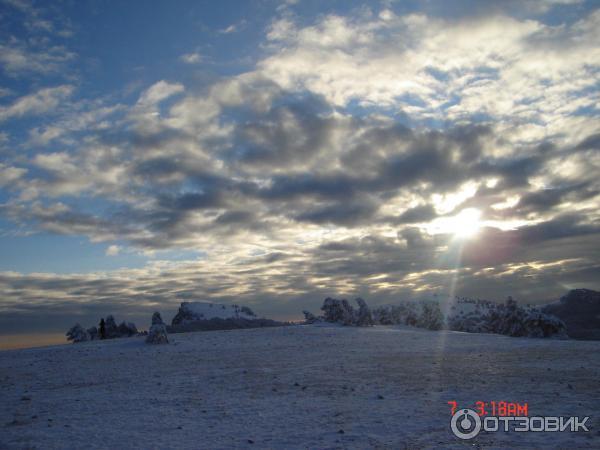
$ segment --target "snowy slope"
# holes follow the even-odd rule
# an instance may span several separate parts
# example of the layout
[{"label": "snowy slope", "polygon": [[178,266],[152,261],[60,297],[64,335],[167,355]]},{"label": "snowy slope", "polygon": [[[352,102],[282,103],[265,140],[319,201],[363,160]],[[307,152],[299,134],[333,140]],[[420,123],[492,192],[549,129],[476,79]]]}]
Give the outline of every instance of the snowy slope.
[{"label": "snowy slope", "polygon": [[0,448],[70,449],[74,448],[193,449],[266,448],[281,449],[386,448],[393,449],[452,448],[505,449],[512,448],[585,449],[600,448],[600,423],[593,417],[590,433],[508,433],[482,434],[473,441],[462,442],[449,433],[449,400],[454,400],[465,406],[477,400],[528,402],[531,415],[600,415],[600,342],[514,338],[497,335],[430,331],[400,326],[348,327],[322,324],[318,326],[301,326],[176,334],[170,336],[171,344],[163,346],[144,345],[142,338],[87,342],[79,344],[0,352]]}]

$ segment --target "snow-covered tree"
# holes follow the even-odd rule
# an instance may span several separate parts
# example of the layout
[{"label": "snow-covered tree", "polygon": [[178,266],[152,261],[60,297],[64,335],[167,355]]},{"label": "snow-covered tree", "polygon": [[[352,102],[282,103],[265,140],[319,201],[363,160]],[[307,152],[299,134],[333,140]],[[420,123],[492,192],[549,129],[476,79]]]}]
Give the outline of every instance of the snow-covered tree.
[{"label": "snow-covered tree", "polygon": [[149,331],[146,339],[146,343],[153,344],[169,344],[166,326],[163,321],[159,312],[155,312],[152,317],[152,324]]},{"label": "snow-covered tree", "polygon": [[438,302],[423,302],[421,305],[421,312],[417,320],[416,326],[432,330],[439,330],[443,328],[444,324],[444,317],[442,313]]},{"label": "snow-covered tree", "polygon": [[336,299],[328,297],[324,301],[321,309],[324,313],[323,317],[318,317],[307,311],[303,311],[306,323],[312,323],[323,320],[327,322],[338,323],[345,325],[362,326],[369,326],[374,324],[372,313],[365,300],[358,298],[355,300],[358,305],[358,310],[355,310],[346,299]]},{"label": "snow-covered tree", "polygon": [[96,326],[93,326],[89,328],[88,327],[87,331],[90,337],[90,341],[91,340],[99,339],[99,335],[98,330]]},{"label": "snow-covered tree", "polygon": [[105,320],[105,324],[106,338],[109,339],[119,337],[119,333],[117,325],[115,320],[113,316],[112,315],[108,315]]},{"label": "snow-covered tree", "polygon": [[164,324],[164,323],[161,316],[159,312],[154,312],[152,316],[151,323],[153,325],[159,325]]},{"label": "snow-covered tree", "polygon": [[324,311],[324,320],[328,322],[339,323],[346,325],[352,325],[354,322],[354,311],[352,307],[345,298],[340,300],[328,297],[324,301],[323,305],[320,309]]},{"label": "snow-covered tree", "polygon": [[526,314],[522,319],[523,327],[526,332],[528,337],[537,337],[541,338],[546,337],[556,337],[563,338],[567,337],[566,326],[559,318],[532,308]]},{"label": "snow-covered tree", "polygon": [[303,311],[303,312],[305,319],[305,323],[307,324],[311,324],[315,323],[319,321],[319,320],[320,319],[310,312],[306,310]]},{"label": "snow-covered tree", "polygon": [[242,306],[240,310],[242,313],[247,314],[247,315],[252,317],[256,317],[256,315],[252,310],[252,309],[246,306]]},{"label": "snow-covered tree", "polygon": [[[512,297],[509,297],[504,305],[486,301],[478,301],[474,310],[466,313],[462,312],[458,313],[454,312],[447,320],[448,328],[456,331],[492,333],[518,337],[550,337],[567,338],[566,325],[556,317],[528,306],[524,307],[520,306]],[[459,301],[464,305],[468,301]]]},{"label": "snow-covered tree", "polygon": [[[139,333],[134,323],[123,321],[120,325],[116,326],[115,318],[110,314],[105,320],[101,320],[100,323],[104,323],[105,331],[105,338],[109,339],[127,337],[138,335]],[[101,339],[101,334],[99,329],[95,326],[90,327],[86,330],[79,324],[77,324],[67,332],[68,339],[77,342],[88,340],[94,340]]]},{"label": "snow-covered tree", "polygon": [[120,337],[130,337],[136,335],[138,332],[137,328],[134,323],[130,322],[126,322],[124,321],[119,325],[117,330]]},{"label": "snow-covered tree", "polygon": [[66,332],[67,340],[72,341],[75,343],[82,342],[90,340],[90,336],[86,330],[78,323]]},{"label": "snow-covered tree", "polygon": [[360,326],[372,324],[391,325],[407,325],[434,330],[446,328],[457,331],[502,334],[512,336],[539,337],[567,337],[565,324],[556,317],[542,312],[529,306],[525,307],[519,306],[515,300],[509,297],[504,305],[493,302],[456,297],[450,300],[452,305],[446,317],[442,311],[441,303],[437,298],[432,301],[405,301],[395,305],[380,306],[370,311],[365,301],[361,299],[356,299],[359,308],[355,311],[347,301],[330,298],[325,299],[322,308],[324,314],[322,318],[318,318],[304,310],[307,324],[319,319],[329,322]]},{"label": "snow-covered tree", "polygon": [[461,312],[453,315],[448,318],[447,323],[448,328],[455,331],[459,331],[475,333],[483,333],[488,332],[485,318],[478,309],[477,311],[465,313]]},{"label": "snow-covered tree", "polygon": [[372,315],[370,310],[365,300],[361,298],[357,298],[356,301],[359,307],[359,308],[356,314],[356,318],[355,323],[358,326],[372,326],[374,323]]},{"label": "snow-covered tree", "polygon": [[399,325],[397,324],[416,326],[419,318],[419,311],[415,302],[403,302],[396,305],[388,305],[375,308],[372,313],[375,322],[384,325]]}]

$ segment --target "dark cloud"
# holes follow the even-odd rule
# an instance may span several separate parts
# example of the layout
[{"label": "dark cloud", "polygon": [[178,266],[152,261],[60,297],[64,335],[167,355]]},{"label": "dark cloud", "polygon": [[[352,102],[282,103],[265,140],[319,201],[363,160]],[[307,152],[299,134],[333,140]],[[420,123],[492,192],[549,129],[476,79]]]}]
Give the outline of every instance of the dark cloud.
[{"label": "dark cloud", "polygon": [[299,98],[293,97],[281,97],[267,113],[259,117],[254,116],[243,122],[236,128],[236,135],[234,144],[227,154],[227,158],[237,164],[254,166],[262,168],[275,167],[281,167],[289,164],[304,165],[314,157],[327,150],[331,144],[332,134],[336,127],[336,121],[328,116],[331,111],[331,107],[318,97],[310,96]]},{"label": "dark cloud", "polygon": [[408,209],[403,213],[398,216],[393,218],[392,221],[397,224],[409,224],[423,222],[428,222],[435,218],[437,215],[434,208],[431,204],[427,204]]},{"label": "dark cloud", "polygon": [[577,150],[582,150],[599,149],[600,147],[600,133],[598,133],[587,137],[580,142],[575,148]]},{"label": "dark cloud", "polygon": [[350,226],[371,221],[374,217],[378,208],[376,203],[364,197],[362,200],[356,200],[352,202],[338,202],[310,209],[296,216],[295,220],[302,222],[310,222],[318,224],[334,224],[346,226]]},{"label": "dark cloud", "polygon": [[[488,267],[500,264],[507,264],[511,262],[518,262],[531,260],[544,259],[541,254],[542,248],[554,245],[559,245],[562,240],[569,239],[582,239],[587,236],[600,233],[600,225],[590,225],[583,223],[586,217],[574,214],[565,214],[549,220],[532,225],[524,226],[518,229],[504,231],[494,228],[486,228],[474,239],[466,243],[462,252],[462,263],[467,266],[480,267]],[[587,252],[582,248],[578,248],[576,252],[572,250],[559,255],[555,255],[555,258],[564,259],[578,257]],[[600,245],[593,246],[600,251]]]},{"label": "dark cloud", "polygon": [[285,200],[302,197],[312,197],[324,199],[337,199],[350,198],[361,190],[364,185],[364,180],[337,171],[333,171],[325,175],[318,175],[310,173],[305,173],[301,175],[291,174],[286,176],[280,175],[275,175],[271,180],[271,185],[267,188],[260,190],[258,194],[266,200]]},{"label": "dark cloud", "polygon": [[593,188],[593,183],[589,181],[562,186],[529,192],[521,197],[518,204],[515,209],[521,214],[525,214],[535,212],[546,212],[568,200],[577,202],[592,198],[600,194],[599,190]]},{"label": "dark cloud", "polygon": [[407,227],[402,230],[399,234],[399,236],[406,241],[406,244],[409,249],[419,249],[422,251],[432,251],[433,247],[434,239],[428,239],[419,228],[413,227]]}]

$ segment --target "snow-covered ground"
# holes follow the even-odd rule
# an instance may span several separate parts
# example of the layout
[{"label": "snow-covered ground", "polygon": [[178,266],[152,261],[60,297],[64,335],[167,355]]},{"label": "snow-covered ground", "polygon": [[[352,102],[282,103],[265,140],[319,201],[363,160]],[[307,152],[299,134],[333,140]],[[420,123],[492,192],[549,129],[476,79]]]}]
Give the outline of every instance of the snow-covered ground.
[{"label": "snow-covered ground", "polygon": [[[407,449],[432,448],[600,448],[600,341],[583,341],[513,338],[497,335],[431,331],[399,326],[382,326],[363,328],[320,325],[189,333],[170,335],[171,345],[145,345],[142,337],[0,352],[0,448],[74,449],[79,448],[187,448],[194,449],[263,448],[285,449],[374,448]],[[478,400],[528,402],[530,415],[592,416],[589,433],[483,433],[472,441],[460,441],[449,432],[450,411],[447,402],[453,400],[466,407]]]}]

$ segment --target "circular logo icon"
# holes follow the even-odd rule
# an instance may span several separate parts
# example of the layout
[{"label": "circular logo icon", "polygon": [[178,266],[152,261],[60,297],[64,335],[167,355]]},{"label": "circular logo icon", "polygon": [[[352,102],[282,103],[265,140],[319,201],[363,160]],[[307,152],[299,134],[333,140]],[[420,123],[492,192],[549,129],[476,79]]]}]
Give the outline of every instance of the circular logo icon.
[{"label": "circular logo icon", "polygon": [[482,425],[480,416],[474,411],[470,409],[460,409],[451,417],[451,428],[454,435],[461,439],[466,440],[473,438],[479,434]]}]

